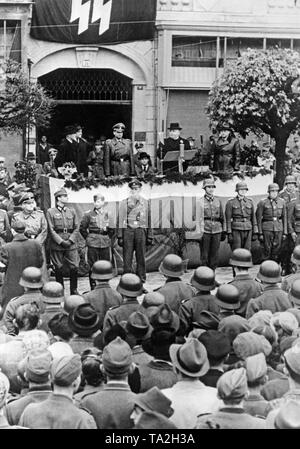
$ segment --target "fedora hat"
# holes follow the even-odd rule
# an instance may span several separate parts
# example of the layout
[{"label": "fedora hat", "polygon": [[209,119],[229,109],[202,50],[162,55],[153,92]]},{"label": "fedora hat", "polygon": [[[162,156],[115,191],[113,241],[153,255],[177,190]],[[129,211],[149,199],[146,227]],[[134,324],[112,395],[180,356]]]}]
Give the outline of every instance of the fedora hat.
[{"label": "fedora hat", "polygon": [[174,344],[170,346],[170,357],[174,367],[184,374],[190,377],[200,377],[206,374],[209,369],[209,363],[205,347],[199,340],[194,338],[190,338],[182,345]]},{"label": "fedora hat", "polygon": [[72,331],[81,336],[86,337],[90,336],[100,328],[100,319],[95,309],[91,305],[87,303],[88,304],[82,304],[76,307],[73,311],[69,316],[69,326]]},{"label": "fedora hat", "polygon": [[174,329],[170,328],[157,328],[152,331],[150,338],[142,342],[142,347],[144,351],[148,354],[152,356],[160,359],[169,360],[169,349],[172,344],[175,343],[176,335]]},{"label": "fedora hat", "polygon": [[170,130],[174,130],[176,129],[181,130],[182,128],[178,122],[172,122],[174,123],[170,123],[170,125],[168,129]]},{"label": "fedora hat", "polygon": [[151,328],[149,320],[147,316],[140,311],[136,311],[131,314],[128,319],[126,325],[126,331],[130,334],[137,338],[146,338]]},{"label": "fedora hat", "polygon": [[139,406],[142,409],[146,411],[154,411],[162,414],[167,417],[173,416],[174,411],[171,406],[172,401],[168,398],[155,386],[147,391],[143,393],[137,394],[135,400],[135,405]]}]

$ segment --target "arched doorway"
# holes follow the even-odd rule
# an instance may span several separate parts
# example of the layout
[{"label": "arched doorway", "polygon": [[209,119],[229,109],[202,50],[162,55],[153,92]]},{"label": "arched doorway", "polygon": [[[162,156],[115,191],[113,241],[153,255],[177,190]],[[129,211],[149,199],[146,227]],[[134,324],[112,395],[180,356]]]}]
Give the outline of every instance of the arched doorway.
[{"label": "arched doorway", "polygon": [[[59,68],[38,78],[39,81],[47,91],[56,101],[56,108],[51,123],[50,129],[47,130],[48,141],[57,146],[63,136],[63,130],[65,126],[69,124],[78,123],[84,127],[84,136],[91,141],[102,136],[109,138],[112,133],[112,125],[120,121],[126,124],[126,132],[125,137],[131,138],[132,104],[132,79],[112,69]],[[46,131],[42,129],[38,131],[38,138]]]}]

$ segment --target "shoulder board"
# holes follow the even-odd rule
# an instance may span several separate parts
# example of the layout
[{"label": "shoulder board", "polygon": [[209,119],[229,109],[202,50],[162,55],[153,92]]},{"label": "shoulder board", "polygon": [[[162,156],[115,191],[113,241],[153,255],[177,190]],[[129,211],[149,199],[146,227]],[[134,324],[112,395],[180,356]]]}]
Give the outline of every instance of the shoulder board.
[{"label": "shoulder board", "polygon": [[86,215],[92,212],[93,210],[94,209],[89,209],[91,210],[87,210],[85,213],[84,211],[84,215]]},{"label": "shoulder board", "polygon": [[107,138],[106,143],[111,143],[112,141],[112,139],[108,139]]},{"label": "shoulder board", "polygon": [[37,209],[34,211],[40,214],[44,214],[44,213],[41,209]]},{"label": "shoulder board", "polygon": [[122,139],[126,142],[130,142],[131,143],[132,142],[131,139]]},{"label": "shoulder board", "polygon": [[181,302],[181,304],[183,304],[189,301],[191,299],[183,299]]},{"label": "shoulder board", "polygon": [[[20,296],[14,297],[9,300],[9,302],[12,302],[18,299],[21,295]],[[8,302],[8,304],[9,304],[9,303]]]},{"label": "shoulder board", "polygon": [[159,291],[164,285],[162,285],[158,287],[154,289],[153,288],[153,292]]},{"label": "shoulder board", "polygon": [[83,292],[82,295],[82,296],[87,294],[91,292],[89,291],[85,291],[87,292]]},{"label": "shoulder board", "polygon": [[229,198],[230,199],[226,202],[230,202],[236,199],[236,197],[233,197]]},{"label": "shoulder board", "polygon": [[253,203],[253,202],[252,198],[247,197],[246,200],[247,200],[252,203]]}]

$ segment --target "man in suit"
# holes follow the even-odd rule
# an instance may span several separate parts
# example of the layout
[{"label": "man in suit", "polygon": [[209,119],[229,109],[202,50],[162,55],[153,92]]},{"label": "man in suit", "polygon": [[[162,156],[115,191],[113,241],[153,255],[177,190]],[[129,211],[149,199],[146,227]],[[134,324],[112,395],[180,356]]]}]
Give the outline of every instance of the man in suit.
[{"label": "man in suit", "polygon": [[75,125],[65,126],[64,132],[65,138],[61,142],[57,156],[55,160],[55,164],[57,168],[61,167],[66,162],[73,162],[77,166],[77,142],[75,142],[76,136],[77,131]]},{"label": "man in suit", "polygon": [[[177,121],[176,123],[171,123],[169,129],[168,127],[169,133],[169,137],[164,140],[164,144],[160,144],[158,151],[158,155],[159,159],[163,159],[168,151],[180,151],[180,145],[184,143],[184,151],[191,149],[190,144],[188,140],[181,137],[180,132],[182,129]],[[178,164],[177,160],[177,161],[164,163],[163,168],[164,166],[164,173],[167,169],[168,171],[177,172],[178,170]]]},{"label": "man in suit", "polygon": [[75,142],[77,145],[77,160],[75,163],[79,174],[82,173],[86,176],[88,175],[88,167],[87,158],[89,153],[89,149],[90,145],[88,143],[82,136],[82,134],[83,130],[81,125],[75,125],[76,131],[75,138]]},{"label": "man in suit", "polygon": [[122,175],[129,176],[134,173],[134,160],[133,156],[132,143],[130,139],[124,139],[123,134],[126,126],[122,123],[118,123],[113,126],[113,130],[114,138],[106,140],[105,147],[104,160],[104,164],[105,172],[106,176],[115,176]]}]

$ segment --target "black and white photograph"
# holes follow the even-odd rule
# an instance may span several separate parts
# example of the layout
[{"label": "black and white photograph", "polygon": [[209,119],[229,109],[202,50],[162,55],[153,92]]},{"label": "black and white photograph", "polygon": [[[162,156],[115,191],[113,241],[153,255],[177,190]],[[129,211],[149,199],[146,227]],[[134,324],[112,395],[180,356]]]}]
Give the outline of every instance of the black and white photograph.
[{"label": "black and white photograph", "polygon": [[234,430],[300,429],[300,0],[0,0],[0,429],[99,429],[100,445],[138,447],[171,444],[194,446],[203,442],[203,430],[229,429]]}]

